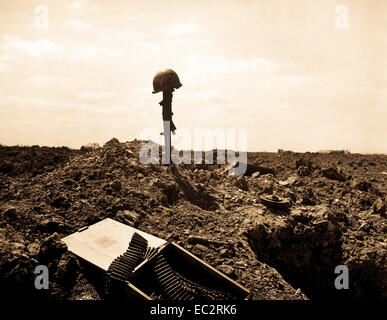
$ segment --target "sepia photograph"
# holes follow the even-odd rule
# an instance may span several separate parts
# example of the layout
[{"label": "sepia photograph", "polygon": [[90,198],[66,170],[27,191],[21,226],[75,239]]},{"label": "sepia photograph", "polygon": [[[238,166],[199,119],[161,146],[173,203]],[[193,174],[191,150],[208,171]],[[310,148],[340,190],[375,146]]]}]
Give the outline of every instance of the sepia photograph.
[{"label": "sepia photograph", "polygon": [[148,319],[224,316],[249,319],[245,314],[276,300],[273,308],[290,301],[295,304],[327,302],[387,301],[387,2],[383,0],[178,0],[0,0],[0,283],[3,301],[71,302],[120,303]]}]

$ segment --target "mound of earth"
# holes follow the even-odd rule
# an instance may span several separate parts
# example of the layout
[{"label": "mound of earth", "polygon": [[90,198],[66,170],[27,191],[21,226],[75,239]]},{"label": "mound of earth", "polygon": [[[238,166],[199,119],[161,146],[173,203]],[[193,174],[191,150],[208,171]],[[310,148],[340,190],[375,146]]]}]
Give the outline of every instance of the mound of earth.
[{"label": "mound of earth", "polygon": [[[113,138],[102,147],[73,150],[67,148],[27,147],[7,147],[0,159],[0,281],[9,295],[51,299],[101,299],[82,264],[69,252],[60,238],[108,217],[168,240],[173,240],[207,262],[253,291],[253,299],[301,299],[326,297],[365,298],[386,298],[386,224],[387,156],[380,155],[291,153],[248,153],[248,162],[255,172],[245,176],[233,176],[225,173],[226,165],[187,164],[173,165],[142,164],[139,160],[140,149],[147,141],[134,141],[122,143]],[[292,205],[289,210],[275,210],[266,207],[257,200],[264,194],[273,194],[290,199]],[[36,290],[34,286],[34,268],[41,264],[47,265],[50,272],[50,286],[48,290]],[[337,291],[334,287],[336,265],[346,265],[349,270],[350,290]]]}]

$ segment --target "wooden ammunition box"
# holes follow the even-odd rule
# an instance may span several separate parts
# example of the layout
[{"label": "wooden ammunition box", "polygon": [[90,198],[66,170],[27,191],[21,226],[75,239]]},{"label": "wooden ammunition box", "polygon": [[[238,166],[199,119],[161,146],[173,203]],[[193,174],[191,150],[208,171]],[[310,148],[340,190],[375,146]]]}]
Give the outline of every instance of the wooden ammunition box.
[{"label": "wooden ammunition box", "polygon": [[125,300],[154,300],[149,296],[157,289],[158,283],[154,269],[158,255],[162,255],[167,259],[172,269],[184,277],[204,287],[227,293],[240,300],[248,300],[251,296],[250,292],[245,288],[186,250],[174,242],[169,242],[111,219],[105,219],[95,224],[78,231],[62,239],[67,245],[69,250],[96,270],[98,278],[103,282],[110,265],[115,259],[126,251],[134,233],[136,232],[146,239],[149,247],[153,248],[158,251],[153,257],[140,263],[133,271],[129,281],[113,283],[114,299]]},{"label": "wooden ammunition box", "polygon": [[126,289],[128,297],[137,299],[152,300],[150,296],[158,284],[157,283],[153,269],[158,254],[162,254],[168,261],[172,268],[183,276],[203,286],[230,294],[240,300],[246,300],[250,299],[250,292],[242,286],[183,248],[176,243],[170,242],[161,246],[157,255],[143,262],[136,267]]}]

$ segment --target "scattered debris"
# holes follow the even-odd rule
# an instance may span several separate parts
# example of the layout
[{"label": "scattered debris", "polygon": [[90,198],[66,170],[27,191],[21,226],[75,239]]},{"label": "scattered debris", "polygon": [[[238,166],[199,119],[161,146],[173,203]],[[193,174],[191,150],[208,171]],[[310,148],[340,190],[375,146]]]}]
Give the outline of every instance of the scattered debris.
[{"label": "scattered debris", "polygon": [[277,182],[282,186],[290,186],[295,184],[297,180],[297,176],[290,176],[287,180],[279,181]]},{"label": "scattered debris", "polygon": [[236,168],[246,168],[245,172],[242,174],[245,176],[251,176],[255,173],[258,172],[261,174],[275,174],[275,170],[271,168],[259,165],[252,164],[248,163],[240,163],[237,161],[227,166],[224,172],[230,174],[236,174],[233,172],[239,172],[239,169]]},{"label": "scattered debris", "polygon": [[278,209],[288,209],[290,205],[290,203],[288,199],[281,198],[275,195],[264,195],[260,196],[260,198],[261,202],[268,207]]},{"label": "scattered debris", "polygon": [[131,226],[133,226],[137,225],[138,221],[139,221],[141,216],[137,213],[133,211],[127,210],[119,210],[116,215],[116,219],[121,222]]},{"label": "scattered debris", "polygon": [[214,245],[219,246],[227,244],[227,243],[220,241],[218,241],[201,236],[192,236],[192,235],[187,238],[187,242],[194,245],[197,244],[206,245],[204,246]]}]

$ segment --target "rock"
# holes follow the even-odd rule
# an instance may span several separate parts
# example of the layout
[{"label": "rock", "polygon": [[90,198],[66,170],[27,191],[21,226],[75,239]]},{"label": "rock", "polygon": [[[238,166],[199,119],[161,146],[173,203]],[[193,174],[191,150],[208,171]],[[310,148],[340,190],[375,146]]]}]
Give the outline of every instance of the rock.
[{"label": "rock", "polygon": [[364,192],[371,191],[373,188],[372,183],[366,180],[363,180],[359,181],[355,181],[352,183],[352,187],[356,189]]},{"label": "rock", "polygon": [[192,235],[188,237],[187,241],[188,243],[193,245],[198,244],[205,245],[203,246],[215,245],[220,246],[225,244],[225,243],[220,241],[208,239],[207,237],[201,236],[192,236]]},{"label": "rock", "polygon": [[217,269],[226,275],[230,277],[234,275],[235,275],[235,269],[232,267],[228,265],[223,264],[219,266],[218,265]]},{"label": "rock", "polygon": [[27,299],[27,297],[31,298],[36,290],[32,284],[36,276],[34,273],[34,269],[37,265],[37,261],[25,254],[25,246],[20,242],[11,242],[6,238],[4,238],[0,231],[0,282],[2,287],[4,298],[9,299]]},{"label": "rock", "polygon": [[122,187],[121,182],[120,180],[115,180],[115,181],[110,184],[112,185],[110,185],[113,190],[117,191],[117,192],[121,190]]},{"label": "rock", "polygon": [[323,168],[321,171],[322,175],[329,179],[334,180],[343,181],[343,182],[347,180],[347,178],[345,174],[343,173],[341,169],[335,166],[331,167]]},{"label": "rock", "polygon": [[282,186],[290,186],[295,184],[298,179],[297,176],[290,176],[287,180],[279,181],[277,182]]},{"label": "rock", "polygon": [[225,257],[229,256],[229,250],[225,248],[221,250],[220,249],[219,256],[221,257]]},{"label": "rock", "polygon": [[285,194],[285,197],[289,198],[292,203],[296,203],[300,201],[301,201],[300,197],[296,196],[298,195],[293,192],[289,191],[288,190]]},{"label": "rock", "polygon": [[67,288],[71,288],[74,284],[78,274],[79,268],[79,264],[78,260],[74,257],[74,255],[69,252],[66,252],[61,258],[58,263],[57,272],[56,270],[56,275],[55,275],[58,280],[58,282]]},{"label": "rock", "polygon": [[133,226],[138,222],[140,218],[140,214],[137,213],[133,211],[127,210],[121,210],[117,212],[116,217],[117,220],[128,225]]},{"label": "rock", "polygon": [[57,208],[61,208],[68,209],[70,206],[70,204],[67,199],[65,195],[58,195],[53,197],[50,204],[54,207]]},{"label": "rock", "polygon": [[253,178],[256,178],[260,176],[260,172],[258,171],[254,173],[250,176]]},{"label": "rock", "polygon": [[179,200],[180,194],[180,190],[178,184],[175,182],[168,182],[170,183],[165,183],[161,189],[164,196],[162,200],[163,203],[166,204],[171,204],[175,203]]},{"label": "rock", "polygon": [[314,166],[314,164],[311,160],[307,159],[306,159],[303,157],[296,160],[296,168],[299,169],[300,167],[304,167],[310,169],[312,169]]},{"label": "rock", "polygon": [[329,221],[327,220],[317,220],[313,222],[314,230],[320,233],[326,233],[328,231]]},{"label": "rock", "polygon": [[272,168],[271,168],[259,165],[248,165],[248,169],[250,169],[249,166],[251,166],[251,171],[256,170],[255,172],[260,172],[260,174],[273,174],[273,175],[277,172]]},{"label": "rock", "polygon": [[73,186],[75,184],[74,180],[70,179],[67,179],[63,181],[63,184],[67,186]]},{"label": "rock", "polygon": [[[275,170],[264,166],[247,163],[239,163],[239,161],[236,161],[230,165],[225,169],[224,173],[227,173],[231,175],[238,175],[242,174],[245,176],[251,176],[256,172],[260,172],[260,174],[275,174]],[[247,168],[246,169],[244,173],[241,172],[243,168]]]},{"label": "rock", "polygon": [[55,260],[60,258],[61,257],[63,253],[67,251],[67,246],[60,238],[59,236],[56,232],[49,236],[50,237],[45,238],[40,247],[39,253],[38,254],[38,258],[39,262],[46,263],[49,261]]},{"label": "rock", "polygon": [[241,268],[245,268],[244,269],[248,266],[247,263],[243,262],[245,261],[239,260],[237,261],[236,261],[235,265]]},{"label": "rock", "polygon": [[191,252],[195,255],[201,258],[209,252],[209,248],[205,246],[200,244],[197,244],[192,247]]},{"label": "rock", "polygon": [[237,176],[235,180],[234,185],[240,189],[246,191],[248,191],[248,186],[245,176]]},{"label": "rock", "polygon": [[208,245],[210,244],[210,240],[208,238],[200,236],[189,236],[187,240],[188,243],[193,245],[197,244]]},{"label": "rock", "polygon": [[31,256],[34,256],[38,254],[39,252],[40,247],[40,243],[37,241],[35,242],[30,243],[27,247],[27,251],[29,252]]},{"label": "rock", "polygon": [[200,251],[204,253],[208,251],[208,248],[205,246],[200,244],[196,244],[193,248],[195,251],[195,249]]},{"label": "rock", "polygon": [[8,207],[2,212],[3,216],[10,218],[16,218],[17,214],[17,208],[13,206],[10,206]]},{"label": "rock", "polygon": [[12,245],[12,247],[10,251],[12,255],[16,256],[20,256],[24,255],[24,251],[25,247],[23,243],[13,242]]},{"label": "rock", "polygon": [[273,193],[274,186],[276,183],[276,181],[273,175],[271,174],[265,174],[260,176],[259,176],[256,182],[257,185],[262,189],[264,193],[270,194]]},{"label": "rock", "polygon": [[50,233],[58,231],[62,229],[63,229],[64,225],[63,221],[59,217],[53,216],[49,217],[48,217],[42,220],[38,226],[38,229],[43,232],[50,232]]},{"label": "rock", "polygon": [[315,205],[316,203],[316,198],[312,189],[310,188],[306,188],[302,194],[302,199],[301,203],[305,205]]},{"label": "rock", "polygon": [[311,169],[305,166],[300,166],[297,170],[297,174],[300,176],[308,176],[312,173]]},{"label": "rock", "polygon": [[128,158],[136,158],[136,157],[131,151],[127,150],[125,150],[125,156]]},{"label": "rock", "polygon": [[385,215],[386,213],[386,206],[383,200],[379,198],[373,203],[372,207],[372,211],[374,214]]}]

